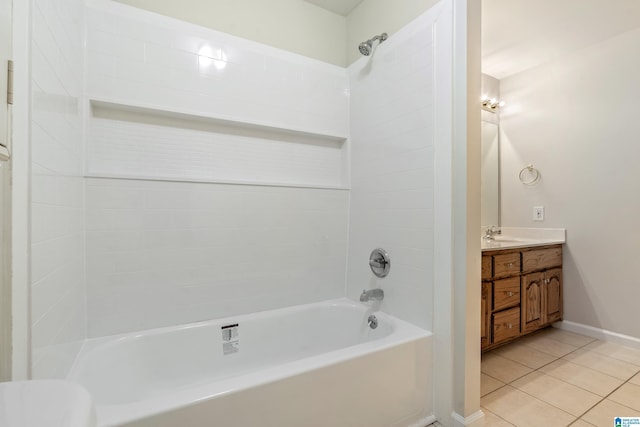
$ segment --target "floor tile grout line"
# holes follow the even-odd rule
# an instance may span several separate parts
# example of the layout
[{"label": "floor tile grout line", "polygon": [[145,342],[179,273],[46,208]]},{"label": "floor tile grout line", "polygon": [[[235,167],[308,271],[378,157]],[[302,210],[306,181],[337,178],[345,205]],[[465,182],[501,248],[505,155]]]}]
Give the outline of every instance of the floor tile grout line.
[{"label": "floor tile grout line", "polygon": [[[594,339],[579,346],[573,345],[548,336],[546,337],[560,343],[576,348],[561,356],[545,352],[544,350],[530,346],[529,347],[553,357],[553,360],[536,368],[532,368],[518,361],[505,356],[496,354],[498,356],[525,367],[532,371],[517,377],[508,382],[503,381],[483,372],[483,374],[503,384],[503,385],[480,397],[484,397],[508,386],[525,394],[531,398],[547,404],[575,418],[575,416],[569,413],[565,410],[532,395],[512,385],[514,382],[534,372],[538,372],[544,375],[547,375],[557,380],[585,391],[597,396],[599,400],[571,422],[569,426],[574,424],[580,420],[588,424],[592,424],[581,418],[589,412],[606,400],[613,394],[625,385],[629,383],[634,377],[640,373],[640,366],[632,362],[614,357],[608,354],[584,348],[598,340]],[[574,364],[612,378],[623,382],[607,394],[603,396],[561,379],[540,371],[544,367],[556,362],[561,359],[566,362]],[[565,357],[582,349],[593,352],[599,355],[607,357],[639,368],[638,370],[625,380],[606,373],[567,359]],[[510,424],[510,422],[501,416],[492,412],[492,414]],[[634,409],[612,400],[615,403],[634,411]],[[488,411],[490,409],[484,408]]]},{"label": "floor tile grout line", "polygon": [[[588,365],[571,360],[565,359],[566,355],[561,358],[569,362],[595,371],[623,381],[627,381],[625,379],[617,377],[597,369],[592,368]],[[625,363],[632,366],[636,368],[636,371],[631,375],[630,379],[637,375],[640,371],[640,366],[618,359],[598,353],[595,353],[600,356],[607,357],[616,361]],[[568,355],[574,352],[572,352],[567,354]],[[586,351],[591,351],[590,349]]]},{"label": "floor tile grout line", "polygon": [[[556,358],[552,361],[540,366],[537,368],[533,368],[522,364],[522,363],[504,356],[500,356],[533,370],[533,372],[538,371],[545,367],[562,359],[567,362],[586,368],[599,373],[621,381],[625,381],[624,379],[618,378],[601,371],[592,368],[570,360],[565,359],[566,356],[584,348],[585,346],[591,343],[587,343],[582,346],[575,349],[567,353],[562,356],[557,356],[549,353],[544,353]],[[554,377],[544,372],[541,373],[551,376],[559,380],[564,382],[575,386],[581,389],[587,391],[591,391],[570,383],[559,378]],[[527,375],[529,375],[525,374],[505,384],[510,384],[515,381]],[[627,381],[632,378],[640,372],[640,370],[633,374]],[[626,362],[632,365],[637,366],[628,362]],[[590,393],[597,394],[592,392]],[[544,351],[538,350],[542,352]]]},{"label": "floor tile grout line", "polygon": [[[540,369],[561,359],[565,360],[569,363],[574,363],[563,358],[567,355],[572,353],[584,347],[575,348],[576,349],[562,356],[555,356],[555,360],[537,368],[532,372],[538,372],[543,375],[547,375],[557,380],[575,387],[588,392],[600,398],[600,400],[576,418],[571,424],[573,424],[598,405],[608,398],[612,394],[626,383],[637,374],[633,374],[630,378],[625,381],[613,390],[608,394],[603,397],[598,394],[584,388],[555,377],[539,370]],[[558,407],[553,404],[540,399],[512,385],[512,388],[516,389],[538,400],[539,400],[567,413],[569,413],[563,409]],[[593,369],[586,367],[587,368],[620,381],[620,379]],[[510,385],[514,382],[527,375],[521,377],[512,381],[505,385]],[[576,365],[584,367],[583,365],[577,364]],[[574,416],[572,413],[568,415]],[[589,344],[588,342],[585,346]]]},{"label": "floor tile grout line", "polygon": [[[547,338],[551,339],[557,342],[575,347],[582,348],[598,340],[595,338],[589,337],[587,338],[591,338],[591,341],[581,345],[570,344],[560,340],[553,338],[553,336],[548,336]],[[574,333],[568,331],[564,331],[561,329],[552,327],[551,325],[552,330],[556,330],[564,332],[568,332],[574,335]],[[551,335],[551,333],[547,332],[546,335]],[[575,334],[575,335],[579,335],[581,334]]]},{"label": "floor tile grout line", "polygon": [[[521,363],[516,361],[497,354],[494,356],[500,357],[514,363],[533,371],[534,369],[527,366]],[[483,373],[505,384],[510,384],[510,382],[506,382],[487,374],[486,373],[481,371],[481,373]],[[527,372],[529,373],[522,375],[519,377],[511,381],[512,382],[524,376],[529,374],[531,372]]]},{"label": "floor tile grout line", "polygon": [[515,427],[519,427],[518,426],[512,423],[503,417],[491,411],[487,408],[483,408],[481,405],[481,409],[484,409],[491,412],[494,416],[501,419],[502,420]]},{"label": "floor tile grout line", "polygon": [[579,421],[582,421],[584,423],[589,424],[587,425],[592,426],[594,425],[584,420],[580,417],[577,418],[577,419],[572,422],[572,423],[567,426],[568,427],[572,426]]},{"label": "floor tile grout line", "polygon": [[599,370],[590,367],[585,365],[568,360],[565,360],[569,363],[572,363],[579,366],[583,368],[589,369],[600,374],[604,375],[622,382],[624,383],[629,381],[635,377],[636,375],[640,374],[640,369],[627,378],[620,378]]},{"label": "floor tile grout line", "polygon": [[[640,366],[630,362],[620,359],[611,356],[591,349],[585,349],[586,347],[599,339],[593,339],[591,342],[587,343],[575,350],[559,358],[575,364],[592,370],[624,382],[620,386],[615,389],[608,395],[603,398],[604,401],[607,397],[628,382],[633,378],[640,373]],[[568,355],[571,354],[583,348],[587,351],[591,351],[601,356],[608,357],[617,361],[623,362],[633,366],[637,367],[637,371],[625,380],[613,376],[606,373],[582,364],[567,359],[563,359]]]},{"label": "floor tile grout line", "polygon": [[[607,357],[615,360],[621,362],[632,365],[638,369],[635,375],[640,371],[640,364],[635,363],[622,359],[613,356],[607,353],[600,352],[594,349],[586,349],[585,347],[591,344],[596,341],[600,341],[600,340],[594,338],[591,342],[587,343],[575,350],[561,357],[563,358],[567,355],[573,353],[578,350],[583,349],[589,352],[592,352],[600,356]],[[622,347],[633,349],[633,348],[622,345]],[[605,343],[609,341],[602,341]],[[585,365],[580,365],[583,366]]]},{"label": "floor tile grout line", "polygon": [[597,354],[622,362],[638,367],[639,370],[640,368],[640,364],[628,361],[628,360],[621,359],[617,357],[613,356],[609,354],[601,353],[594,350],[587,350],[589,351],[593,351]]},{"label": "floor tile grout line", "polygon": [[491,378],[504,384],[505,384],[505,382],[491,375],[481,371],[481,374],[485,375]]},{"label": "floor tile grout line", "polygon": [[510,384],[505,384],[504,382],[501,386],[481,396],[481,399],[486,396],[505,387],[506,386]]},{"label": "floor tile grout line", "polygon": [[[558,356],[539,349],[526,344],[527,343],[518,343],[521,345],[526,346],[540,352],[555,358],[556,359],[537,368],[533,368],[526,365],[518,361],[502,355],[496,353],[496,355],[507,359],[513,362],[518,363],[530,369],[537,370],[554,362],[564,357],[569,354],[571,354],[578,350],[582,349],[586,346],[590,344],[597,339],[593,339],[593,340],[580,346],[578,346],[562,342],[563,341],[556,340],[551,337],[546,337],[555,341],[575,348],[575,349],[561,356]],[[540,335],[540,336],[551,335],[548,333],[543,333],[544,330],[531,336]],[[513,341],[509,344],[517,343],[517,341]],[[506,348],[504,347],[498,347],[496,350],[500,348]]]},{"label": "floor tile grout line", "polygon": [[[537,369],[531,368],[525,365],[523,365],[532,371],[528,373],[516,378],[497,389],[491,392],[492,393],[506,386],[510,386],[512,389],[517,390],[525,394],[531,398],[539,401],[543,403],[551,406],[571,416],[571,417],[575,417],[575,415],[571,414],[563,409],[536,397],[527,392],[516,387],[511,385],[516,381],[534,372],[536,372],[541,368],[560,359],[562,356],[550,355],[556,359],[544,365]],[[573,419],[572,423],[574,423],[580,417]],[[516,363],[522,364],[522,363],[506,358]],[[504,419],[497,414],[494,415],[498,416],[503,419]],[[509,421],[505,419],[507,422]],[[517,425],[514,427],[518,427]],[[544,374],[543,372],[540,373]]]},{"label": "floor tile grout line", "polygon": [[[628,380],[619,385],[618,387],[613,390],[594,405],[578,417],[578,419],[580,419],[590,411],[600,404],[605,400],[606,400],[614,393],[619,389],[629,382],[631,378],[633,378],[635,375]],[[632,408],[629,408],[628,406],[612,400],[612,402],[613,402],[624,407],[633,410],[631,411],[636,411]],[[588,421],[583,420],[583,421],[588,422]]]},{"label": "floor tile grout line", "polygon": [[[491,392],[486,394],[485,396],[503,388],[506,386],[510,386],[512,389],[517,390],[527,395],[532,398],[549,405],[575,418],[570,425],[573,424],[588,412],[608,397],[612,393],[616,391],[614,390],[608,395],[604,397],[583,388],[567,382],[559,378],[554,377],[543,372],[540,369],[561,359],[565,356],[574,352],[580,349],[589,344],[589,342],[581,347],[578,347],[562,356],[558,356],[547,353],[555,358],[554,360],[548,363],[543,365],[536,369],[531,368],[528,366],[522,365],[533,370],[528,373],[514,379],[495,390]],[[545,401],[531,394],[512,385],[516,381],[534,372],[538,372],[543,375],[547,375],[557,380],[565,383],[595,395],[602,399],[595,404],[586,411],[577,417],[563,409],[551,403]],[[504,357],[509,360],[515,363],[522,364],[520,362]],[[494,415],[504,419],[497,414]],[[623,386],[623,382],[618,388]],[[495,378],[485,373],[487,375],[495,379]],[[542,350],[537,350],[542,352]],[[566,361],[570,363],[572,362]],[[505,419],[505,421],[509,421]]]},{"label": "floor tile grout line", "polygon": [[[539,401],[550,406],[563,412],[571,416],[572,417],[576,417],[576,415],[572,414],[561,408],[553,404],[539,398],[527,392],[509,384],[508,385],[510,386],[515,390],[519,391],[525,394],[531,398]],[[572,423],[576,421],[579,417],[577,417]]]},{"label": "floor tile grout line", "polygon": [[[616,388],[617,389],[636,375],[637,373],[632,375],[631,377],[626,380],[618,378],[608,374],[592,368],[561,358],[560,358],[555,361],[563,359],[565,362],[573,364],[585,369],[588,369],[599,374],[606,376],[613,379],[617,381],[622,381],[621,385]],[[558,380],[566,383],[585,391],[589,392],[598,396],[600,396],[599,394],[594,392],[590,390],[575,384],[573,384],[561,378],[556,377],[545,372],[541,371],[542,374],[547,375],[554,378]],[[550,365],[548,364],[541,367],[540,370],[544,367]],[[550,363],[554,363],[556,361]],[[539,369],[535,370],[538,371]]]},{"label": "floor tile grout line", "polygon": [[[597,340],[595,338],[591,341],[582,345],[578,346],[560,341],[549,336],[545,338],[547,338],[551,339],[555,341],[575,348],[575,349],[561,356],[557,356],[557,355],[546,352],[543,350],[535,349],[546,354],[556,357],[556,360],[564,357],[569,354],[571,354],[578,350],[582,349],[593,342]],[[544,334],[547,335],[551,335],[548,333]],[[526,345],[528,344],[524,344],[522,345]],[[535,347],[530,347],[533,348]],[[554,362],[549,362],[552,363]],[[542,365],[545,366],[547,365]]]},{"label": "floor tile grout line", "polygon": [[[521,362],[496,354],[496,356],[505,358],[510,361],[518,364],[532,371],[517,377],[508,382],[503,381],[490,375],[483,372],[482,373],[504,384],[481,397],[486,396],[508,385],[510,385],[514,382],[538,370],[543,367],[556,361],[560,359],[560,357],[546,353],[555,358],[554,360],[544,365],[543,365],[536,369],[523,364]],[[512,388],[519,390],[515,387],[512,386]],[[526,393],[530,396],[530,394]]]},{"label": "floor tile grout line", "polygon": [[[523,364],[523,363],[517,361],[503,356],[499,356],[511,361],[515,363],[517,363],[529,369],[533,372],[535,372],[546,366],[547,366],[563,358],[565,356],[558,356],[547,353],[545,353],[555,358],[555,359],[549,362],[539,366],[538,368],[534,368]],[[505,383],[506,384],[510,384],[531,373],[531,372],[528,373],[514,379],[509,382]],[[572,352],[566,353],[570,355],[573,351]],[[492,378],[496,379],[500,381],[499,379],[492,377]],[[485,375],[491,376],[485,373]],[[573,350],[575,351],[579,349],[579,348],[575,350]],[[504,383],[504,381],[501,381],[502,382]]]},{"label": "floor tile grout line", "polygon": [[[595,349],[587,349],[588,351],[592,351],[600,355],[608,357],[629,364],[636,366],[640,369],[640,363],[631,362],[627,360],[621,359],[617,357],[610,355],[612,354],[602,352]],[[597,339],[593,341],[600,341],[604,343],[609,343],[616,344],[624,348],[632,350],[640,350],[640,349],[633,347],[626,346],[624,345],[609,341],[603,341]],[[592,343],[587,344],[588,345]]]}]

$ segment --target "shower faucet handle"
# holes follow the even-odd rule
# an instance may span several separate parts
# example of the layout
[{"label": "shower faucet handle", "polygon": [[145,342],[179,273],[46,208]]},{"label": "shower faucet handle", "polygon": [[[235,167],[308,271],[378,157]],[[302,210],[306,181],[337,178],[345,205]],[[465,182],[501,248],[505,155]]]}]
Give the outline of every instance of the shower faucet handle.
[{"label": "shower faucet handle", "polygon": [[388,275],[390,268],[390,259],[388,254],[385,250],[381,248],[377,248],[372,251],[369,258],[369,266],[374,274],[376,276],[380,278],[386,277]]},{"label": "shower faucet handle", "polygon": [[369,265],[372,267],[377,268],[381,268],[383,269],[387,263],[387,261],[383,258],[385,257],[380,256],[380,257],[372,259],[369,260]]}]

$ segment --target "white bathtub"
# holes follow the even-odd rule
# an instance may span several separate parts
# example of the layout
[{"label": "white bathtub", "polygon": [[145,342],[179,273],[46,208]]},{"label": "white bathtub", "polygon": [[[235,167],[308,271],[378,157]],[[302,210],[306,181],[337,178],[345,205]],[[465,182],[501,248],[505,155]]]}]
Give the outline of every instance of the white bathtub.
[{"label": "white bathtub", "polygon": [[324,302],[180,326],[90,340],[84,346],[68,378],[82,385],[90,392],[96,405],[99,426],[164,427],[176,426],[263,427],[390,427],[423,426],[434,420],[432,416],[431,333],[381,312],[374,312],[380,323],[375,331],[368,326],[367,319],[373,309],[345,298]]}]

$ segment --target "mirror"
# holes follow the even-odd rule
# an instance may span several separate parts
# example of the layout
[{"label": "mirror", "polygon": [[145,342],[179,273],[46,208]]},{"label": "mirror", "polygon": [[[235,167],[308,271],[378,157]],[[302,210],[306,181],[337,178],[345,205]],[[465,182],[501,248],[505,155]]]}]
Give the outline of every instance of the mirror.
[{"label": "mirror", "polygon": [[499,209],[500,205],[499,192],[499,145],[498,124],[482,121],[481,136],[481,226],[500,225]]}]

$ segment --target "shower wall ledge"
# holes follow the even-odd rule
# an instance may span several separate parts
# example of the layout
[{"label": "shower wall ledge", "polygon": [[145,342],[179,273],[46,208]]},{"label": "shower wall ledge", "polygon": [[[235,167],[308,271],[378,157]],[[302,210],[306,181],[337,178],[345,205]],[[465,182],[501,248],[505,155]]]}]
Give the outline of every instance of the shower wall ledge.
[{"label": "shower wall ledge", "polygon": [[323,133],[250,121],[241,121],[204,112],[90,96],[88,102],[86,167],[84,175],[88,177],[166,181],[331,189],[349,189],[347,136]]},{"label": "shower wall ledge", "polygon": [[347,134],[342,135],[332,134],[305,129],[278,126],[274,124],[249,121],[240,121],[230,117],[209,114],[205,112],[132,102],[120,99],[111,99],[99,96],[89,95],[88,99],[92,109],[98,109],[124,112],[149,114],[161,117],[173,118],[193,122],[204,122],[213,125],[254,130],[268,137],[277,138],[286,136],[298,138],[302,142],[314,143],[314,141],[319,143],[326,142],[343,142],[348,138]]},{"label": "shower wall ledge", "polygon": [[167,178],[160,178],[155,176],[112,174],[99,174],[86,172],[84,175],[85,178],[112,179],[135,181],[153,181],[166,182],[189,183],[216,184],[247,186],[266,187],[304,188],[313,189],[339,190],[350,191],[350,186],[337,186],[306,184],[296,184],[280,182],[268,182],[241,180],[227,180],[185,179],[177,177]]}]

